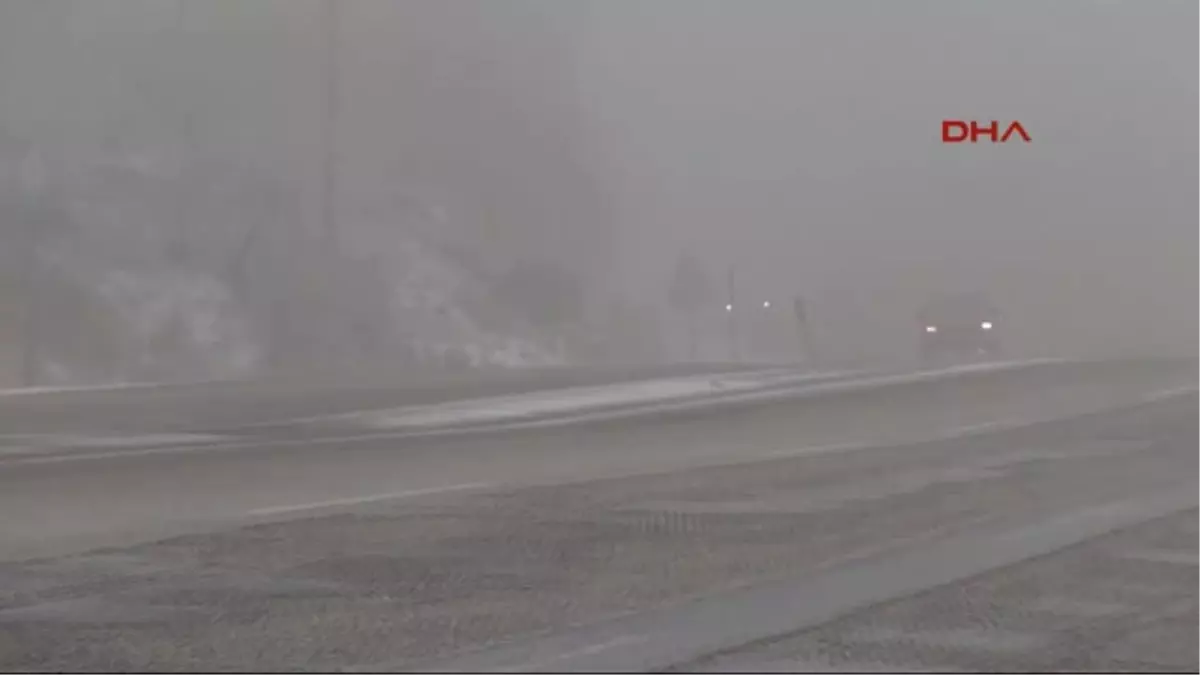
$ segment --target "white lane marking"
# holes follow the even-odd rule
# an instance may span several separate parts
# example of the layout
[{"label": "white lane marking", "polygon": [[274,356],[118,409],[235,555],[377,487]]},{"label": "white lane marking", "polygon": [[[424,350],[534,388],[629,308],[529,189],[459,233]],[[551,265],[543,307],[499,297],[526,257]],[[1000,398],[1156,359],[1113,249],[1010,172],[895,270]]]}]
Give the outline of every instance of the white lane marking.
[{"label": "white lane marking", "polygon": [[[218,450],[231,451],[273,448],[303,445],[313,445],[315,440],[307,440],[201,445],[190,445],[123,450],[107,452],[69,452],[54,455],[19,458],[11,460],[0,459],[0,467],[11,466],[52,464],[67,462],[90,461],[160,455],[186,454],[204,450]],[[383,437],[379,435],[370,435],[363,437],[342,437],[323,439],[332,442],[341,442]]]},{"label": "white lane marking", "polygon": [[1173,397],[1197,392],[1199,386],[1192,384],[1153,392],[1143,396],[1142,401],[1151,402],[1162,400]]},{"label": "white lane marking", "polygon": [[1123,603],[1094,601],[1064,596],[1049,595],[1040,597],[1027,603],[1022,603],[1023,608],[1030,611],[1092,619],[1131,613],[1135,609]]},{"label": "white lane marking", "polygon": [[0,436],[0,442],[11,443],[22,443],[26,449],[71,449],[110,448],[135,449],[147,447],[172,447],[180,445],[196,445],[220,443],[231,440],[230,436],[210,434],[166,433],[168,434],[146,434],[123,436],[102,435],[38,434],[21,434]]},{"label": "white lane marking", "polygon": [[740,458],[736,463],[764,460],[788,458],[792,457],[871,449],[880,449],[901,445],[912,445],[951,439],[998,430],[1006,430],[1035,425],[1045,421],[1039,418],[1024,420],[1017,419],[1000,422],[992,422],[956,427],[943,431],[933,432],[927,435],[893,439],[835,443],[788,449],[762,454],[757,454]]},{"label": "white lane marking", "polygon": [[578,657],[594,655],[618,647],[644,643],[649,639],[645,637],[628,635],[604,642],[573,650],[567,651],[548,658],[526,662],[517,666],[502,668],[495,672],[531,672],[552,664]]},{"label": "white lane marking", "polygon": [[[771,657],[758,660],[751,657],[755,669],[748,672],[771,673],[855,673],[859,674],[872,673],[896,673],[896,667],[882,662],[811,659],[784,655],[777,658]],[[955,673],[960,671],[950,667],[940,667],[921,664],[920,673]],[[728,662],[738,665],[747,662],[735,656],[730,659],[717,662],[718,666]],[[739,672],[735,671],[711,670],[707,672]]]},{"label": "white lane marking", "polygon": [[910,630],[888,627],[880,627],[854,632],[849,637],[849,641],[875,643],[904,642],[915,642],[922,646],[936,647],[952,649],[961,648],[999,652],[1028,651],[1043,646],[1047,640],[1045,636],[990,628],[982,629]]},{"label": "white lane marking", "polygon": [[269,507],[250,510],[246,515],[255,516],[266,516],[301,511],[343,506],[352,506],[375,502],[408,498],[435,494],[484,488],[489,485],[485,483],[469,483],[431,488],[417,489],[370,495],[283,506]]},{"label": "white lane marking", "polygon": [[736,463],[743,463],[747,461],[767,460],[789,458],[801,456],[826,454],[847,451],[867,449],[873,446],[869,442],[845,442],[788,449],[764,454],[757,454],[736,460]]},{"label": "white lane marking", "polygon": [[943,434],[952,437],[956,436],[969,435],[988,432],[1021,423],[1012,419],[1008,421],[993,421],[970,425],[966,425],[952,428]]},{"label": "white lane marking", "polygon": [[1127,560],[1133,560],[1191,566],[1200,564],[1200,557],[1195,549],[1188,551],[1169,549],[1141,549],[1122,552],[1116,556]]},{"label": "white lane marking", "polygon": [[220,384],[224,381],[201,381],[201,382],[182,384],[174,384],[147,382],[140,382],[90,386],[32,387],[9,389],[0,389],[0,397],[36,396],[45,394],[76,393],[159,389],[172,387],[176,388],[199,385]]}]

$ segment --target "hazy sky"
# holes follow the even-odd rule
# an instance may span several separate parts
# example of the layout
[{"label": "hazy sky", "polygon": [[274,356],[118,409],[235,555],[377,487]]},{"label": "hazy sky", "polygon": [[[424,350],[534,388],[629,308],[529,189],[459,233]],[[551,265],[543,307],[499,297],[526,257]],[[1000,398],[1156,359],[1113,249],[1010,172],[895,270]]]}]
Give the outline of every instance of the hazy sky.
[{"label": "hazy sky", "polygon": [[[562,263],[579,269],[582,257],[603,260],[588,234],[609,216],[606,208],[578,208],[587,199],[615,202],[621,244],[609,278],[632,297],[659,303],[679,251],[690,249],[708,261],[718,279],[733,265],[746,298],[807,296],[827,340],[867,351],[908,350],[913,311],[927,293],[963,287],[990,291],[1006,312],[1008,328],[1033,350],[1058,351],[1077,345],[1196,350],[1198,250],[1197,189],[1198,4],[1193,0],[481,0],[448,6],[448,0],[338,0],[345,3],[340,146],[345,211],[387,211],[425,169],[451,157],[472,167],[501,167],[482,186],[442,185],[443,190],[489,190],[519,177],[520,213],[551,214],[534,238],[552,250],[576,252]],[[322,13],[316,0],[189,0],[186,14],[168,0],[76,0],[75,31],[108,36],[119,47],[123,31],[152,32],[177,24],[234,26],[263,40],[219,43],[214,32],[198,31],[196,67],[219,83],[240,82],[202,114],[249,154],[276,157],[294,173],[316,176]],[[23,94],[0,99],[6,120],[84,129],[112,124],[89,101],[130,98],[118,67],[92,71],[64,41],[44,40],[36,30],[10,31],[4,46],[24,59],[0,84]],[[943,145],[939,123],[947,118],[1022,122],[1033,143]],[[606,183],[580,197],[526,166],[539,145],[554,147]],[[465,49],[501,64],[464,76],[453,55]],[[477,101],[509,101],[529,119],[506,119]],[[474,76],[486,98],[452,81]],[[140,117],[127,115],[115,121],[140,129]],[[552,37],[545,28],[560,21],[567,34]],[[181,46],[166,38],[161,49],[179,56]],[[562,93],[564,81],[577,87],[577,101]]]},{"label": "hazy sky", "polygon": [[[1194,350],[1197,298],[1197,2],[890,0],[605,0],[591,4],[584,42],[581,85],[620,179],[626,250],[638,271],[622,277],[638,285],[671,269],[662,263],[680,247],[692,247],[720,266],[736,262],[748,293],[847,287],[900,317],[899,305],[937,286],[966,284],[990,288],[1033,323],[1042,342],[1105,335],[1165,345],[1189,330]],[[1020,120],[1034,142],[946,146],[940,143],[941,119]],[[1096,329],[1107,313],[1122,325]]]}]

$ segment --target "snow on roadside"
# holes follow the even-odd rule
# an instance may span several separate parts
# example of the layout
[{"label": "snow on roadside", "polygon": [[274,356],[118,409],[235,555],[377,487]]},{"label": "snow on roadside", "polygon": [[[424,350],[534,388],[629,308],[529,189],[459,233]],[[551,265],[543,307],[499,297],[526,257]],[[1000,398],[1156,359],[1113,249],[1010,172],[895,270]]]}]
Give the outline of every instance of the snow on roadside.
[{"label": "snow on roadside", "polygon": [[393,289],[392,310],[397,325],[418,353],[442,362],[458,359],[463,366],[480,367],[487,366],[518,367],[563,365],[564,359],[552,349],[529,336],[499,334],[486,328],[460,306],[459,298],[481,292],[478,281],[462,270],[457,269],[431,248],[411,239],[387,247],[386,269],[397,271],[390,281]]},{"label": "snow on roadside", "polygon": [[502,396],[393,410],[351,414],[341,417],[371,429],[421,429],[462,426],[484,423],[512,422],[575,413],[598,413],[609,409],[654,404],[669,404],[722,396],[778,392],[794,386],[816,394],[926,381],[967,374],[1005,371],[1061,361],[1054,359],[971,364],[934,370],[870,376],[860,371],[807,373],[777,369],[745,373],[685,377],[588,387],[576,387],[536,393]]},{"label": "snow on roadside", "polygon": [[[129,364],[136,372],[170,367],[195,376],[214,378],[241,376],[250,371],[258,361],[259,349],[250,336],[249,326],[237,314],[233,301],[225,287],[212,278],[172,271],[147,272],[115,271],[107,274],[99,288],[100,293],[122,317],[139,349],[133,363]],[[167,342],[164,352],[158,353],[154,346],[159,341]]]},{"label": "snow on roadside", "polygon": [[792,378],[783,378],[778,368],[766,371],[725,376],[708,375],[586,387],[575,387],[550,391],[497,397],[353,415],[368,427],[382,429],[452,425],[514,420],[537,416],[605,409],[611,407],[663,402],[712,394],[727,393],[824,380],[840,376],[834,373],[792,374]]},{"label": "snow on roadside", "polygon": [[167,386],[160,383],[142,382],[130,382],[128,383],[120,383],[100,385],[54,386],[40,386],[0,389],[0,397],[12,397],[17,396],[96,391],[110,391],[153,388]]},{"label": "snow on roadside", "polygon": [[216,443],[227,439],[222,436],[203,434],[177,434],[102,435],[43,434],[9,435],[0,436],[0,447],[15,446],[24,451],[34,448],[94,448],[98,449],[121,448],[131,448]]}]

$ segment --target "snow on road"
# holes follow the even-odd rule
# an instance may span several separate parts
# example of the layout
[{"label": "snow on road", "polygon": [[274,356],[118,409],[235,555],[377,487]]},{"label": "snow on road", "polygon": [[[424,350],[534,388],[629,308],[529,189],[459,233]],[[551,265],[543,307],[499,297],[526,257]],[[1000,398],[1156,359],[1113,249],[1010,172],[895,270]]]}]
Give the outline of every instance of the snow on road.
[{"label": "snow on road", "polygon": [[345,417],[365,427],[376,429],[421,429],[507,422],[646,405],[705,399],[792,387],[819,389],[823,386],[876,386],[977,372],[990,372],[1038,364],[1049,360],[982,363],[887,376],[867,377],[861,371],[839,372],[799,373],[793,369],[778,369],[726,375],[709,375],[655,380],[590,387],[579,387],[527,394],[493,397],[425,406],[353,414]]},{"label": "snow on road", "polygon": [[684,377],[589,387],[576,387],[544,392],[487,398],[355,415],[356,419],[373,428],[414,428],[518,420],[525,418],[661,402],[693,397],[758,389],[766,387],[821,381],[844,375],[839,373],[814,373],[799,375],[793,370],[772,370],[733,375]]}]

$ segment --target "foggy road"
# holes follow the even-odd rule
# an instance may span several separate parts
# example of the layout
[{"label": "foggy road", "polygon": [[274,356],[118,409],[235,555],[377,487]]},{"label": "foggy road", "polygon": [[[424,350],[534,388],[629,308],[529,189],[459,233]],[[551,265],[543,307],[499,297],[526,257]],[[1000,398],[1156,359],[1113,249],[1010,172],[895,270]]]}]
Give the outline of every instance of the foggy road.
[{"label": "foggy road", "polygon": [[327,507],[350,506],[436,493],[557,482],[739,461],[865,443],[892,443],[1094,410],[1191,383],[1192,375],[1170,360],[1071,366],[1055,366],[862,390],[795,401],[784,399],[621,420],[457,438],[412,438],[384,433],[279,438],[275,427],[241,437],[238,443],[147,450],[114,448],[63,457],[0,455],[0,558],[71,552],[112,543],[128,543],[276,516],[307,515]]},{"label": "foggy road", "polygon": [[517,0],[0,0],[0,671],[365,671],[1062,670],[1197,671],[1198,294],[1196,24],[1200,3],[1069,0],[1041,3]]},{"label": "foggy road", "polygon": [[[1034,380],[1000,375],[614,422],[452,439],[321,441],[251,449],[0,466],[1,624],[0,669],[205,669],[419,668],[461,654],[448,668],[586,669],[628,632],[601,622],[595,635],[557,637],[532,652],[468,655],[463,651],[570,623],[591,622],[811,571],[831,574],[943,541],[1053,525],[1059,519],[1088,522],[1087,510],[1125,502],[1139,518],[1157,508],[1146,499],[1194,499],[1197,473],[1194,366],[1167,362],[1061,370]],[[615,650],[644,660],[630,668],[660,667],[735,645],[737,636],[647,617],[654,644]],[[805,628],[749,609],[742,626],[780,634]],[[937,584],[974,570],[948,553]],[[1017,558],[1036,553],[1021,546],[1003,548]]]}]

